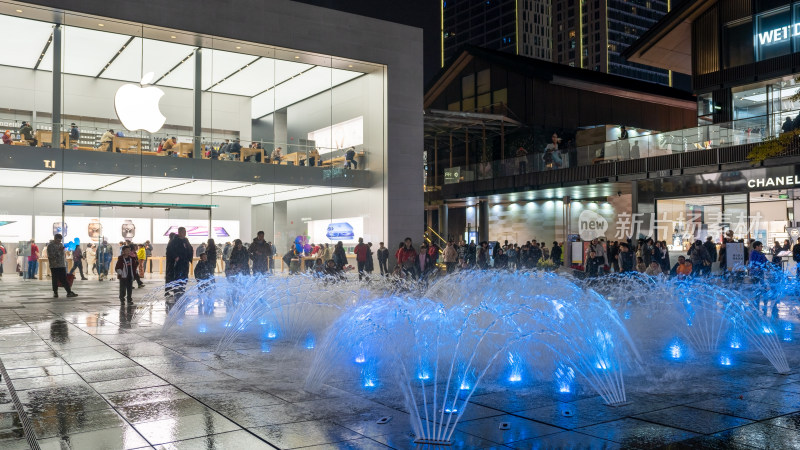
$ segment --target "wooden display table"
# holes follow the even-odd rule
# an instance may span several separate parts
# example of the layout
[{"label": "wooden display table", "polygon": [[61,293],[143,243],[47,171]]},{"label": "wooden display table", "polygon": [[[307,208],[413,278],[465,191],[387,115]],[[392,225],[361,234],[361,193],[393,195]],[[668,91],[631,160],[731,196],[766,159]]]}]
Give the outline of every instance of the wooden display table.
[{"label": "wooden display table", "polygon": [[30,145],[27,141],[23,140],[19,140],[21,141],[12,141],[11,145],[20,146],[30,146]]},{"label": "wooden display table", "polygon": [[302,152],[294,152],[286,155],[281,158],[283,164],[287,164],[287,166],[290,161],[294,165],[299,166],[301,161],[306,161],[306,153]]},{"label": "wooden display table", "polygon": [[[43,147],[45,144],[50,145],[52,142],[52,131],[44,130],[36,130],[34,134],[35,139],[38,141],[37,147]],[[61,139],[59,140],[59,144],[60,148],[65,148],[64,144],[69,138],[69,132],[61,132],[60,135]]]},{"label": "wooden display table", "polygon": [[261,154],[261,162],[264,163],[265,159],[264,149],[246,148],[243,147],[240,151],[240,156],[239,160],[244,162],[248,157]]},{"label": "wooden display table", "polygon": [[116,153],[116,151],[123,153],[141,153],[141,139],[133,137],[122,137],[114,136],[112,143],[112,147]]},{"label": "wooden display table", "polygon": [[[345,156],[342,156],[323,160],[321,163],[322,166],[330,166],[339,163],[344,164],[346,160]],[[362,151],[356,153],[356,161],[360,167],[362,164],[361,158],[366,154]]]}]

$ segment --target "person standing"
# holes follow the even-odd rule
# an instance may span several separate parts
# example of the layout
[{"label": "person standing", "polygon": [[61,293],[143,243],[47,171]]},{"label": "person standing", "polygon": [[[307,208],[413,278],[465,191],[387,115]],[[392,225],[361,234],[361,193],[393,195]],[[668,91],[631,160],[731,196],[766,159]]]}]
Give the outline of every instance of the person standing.
[{"label": "person standing", "polygon": [[337,270],[342,270],[348,263],[342,241],[338,241],[334,248],[333,255],[333,260],[336,265]]},{"label": "person standing", "polygon": [[167,260],[173,262],[173,278],[178,284],[173,291],[176,298],[182,296],[185,288],[185,284],[188,282],[189,268],[193,255],[192,248],[186,237],[186,231],[185,227],[180,227],[176,236],[169,243],[167,249]]},{"label": "person standing", "polygon": [[145,274],[145,269],[147,257],[146,252],[144,245],[137,246],[136,255],[137,259],[139,262],[137,269],[138,276],[140,281]]},{"label": "person standing", "polygon": [[222,258],[224,265],[223,270],[227,273],[228,269],[228,265],[230,260],[230,256],[233,248],[231,244],[231,242],[226,242],[224,248],[222,252]]},{"label": "person standing", "polygon": [[97,259],[97,263],[98,281],[102,282],[104,277],[107,276],[107,267],[105,263],[107,256],[108,251],[107,244],[104,238],[99,244],[96,251]]},{"label": "person standing", "polygon": [[416,276],[418,271],[417,257],[417,253],[413,246],[412,238],[407,237],[400,246],[395,256],[398,264],[407,275]]},{"label": "person standing", "polygon": [[134,276],[138,268],[139,260],[133,256],[131,247],[125,244],[122,255],[118,256],[115,268],[119,282],[119,297],[121,305],[127,299],[127,303],[132,304],[132,293]]},{"label": "person standing", "polygon": [[84,275],[83,270],[83,254],[81,249],[78,244],[75,249],[72,253],[73,266],[69,272],[69,274],[74,274],[75,269],[78,269],[82,280],[88,280]]},{"label": "person standing", "polygon": [[50,268],[53,293],[53,298],[58,298],[58,287],[60,283],[67,292],[67,297],[77,297],[77,294],[72,291],[67,279],[66,264],[66,260],[64,248],[62,241],[63,237],[61,234],[56,234],[53,239],[46,248],[46,252]]},{"label": "person standing", "polygon": [[208,239],[206,248],[207,264],[211,272],[212,278],[216,272],[218,257],[218,248],[214,240],[215,239]]},{"label": "person standing", "polygon": [[561,246],[559,246],[557,241],[554,241],[553,244],[552,249],[550,253],[551,258],[556,267],[559,267],[561,264],[562,249]]},{"label": "person standing", "polygon": [[1,241],[0,243],[0,278],[2,277],[3,273],[3,266],[5,255],[7,251]]},{"label": "person standing", "polygon": [[[137,268],[138,266],[138,248],[136,244],[132,244],[130,240],[128,240],[123,243],[123,247],[127,245],[129,249],[131,257],[137,259]],[[134,271],[134,279],[137,284],[137,288],[141,288],[145,286],[140,277],[138,270]],[[119,254],[122,255],[122,249]]]},{"label": "person standing", "polygon": [[207,281],[208,282],[213,282],[214,278],[215,263],[210,260],[207,253],[201,253],[200,258],[194,269],[194,275],[195,279],[199,282]]},{"label": "person standing", "polygon": [[249,254],[247,250],[240,239],[236,239],[231,247],[229,259],[226,265],[226,276],[245,275],[250,275],[249,258]]},{"label": "person standing", "polygon": [[19,130],[22,140],[24,140],[31,146],[36,146],[37,142],[33,135],[33,129],[31,125],[27,122],[23,121],[21,126]]},{"label": "person standing", "polygon": [[356,256],[357,266],[359,276],[359,280],[361,280],[363,276],[365,269],[367,257],[368,249],[367,245],[363,243],[363,238],[359,237],[358,242],[353,251]]},{"label": "person standing", "polygon": [[765,270],[769,269],[768,265],[769,263],[762,251],[763,249],[763,244],[759,240],[752,243],[752,248],[750,252],[748,266],[751,279],[754,283],[759,283],[764,281],[764,276]]},{"label": "person standing", "polygon": [[711,264],[717,261],[718,257],[718,253],[717,248],[711,236],[708,236],[705,243],[703,244],[710,257],[710,264],[706,268],[705,272],[710,274],[711,270]]},{"label": "person standing", "polygon": [[[619,250],[617,254],[617,258],[619,262],[620,268],[622,273],[628,272],[632,272],[635,270],[634,255],[630,249],[630,246],[626,243],[619,243]],[[601,257],[597,256],[598,260]]]},{"label": "person standing", "polygon": [[268,257],[270,256],[270,247],[264,239],[264,231],[259,231],[250,246],[248,250],[253,263],[253,274],[263,274],[269,271]]},{"label": "person standing", "polygon": [[384,246],[384,242],[379,242],[379,248],[377,251],[377,257],[380,271],[381,275],[389,275],[388,266],[389,250]]},{"label": "person standing", "polygon": [[698,238],[687,253],[692,263],[693,275],[703,274],[707,273],[707,268],[710,272],[711,260],[709,253]]},{"label": "person standing", "polygon": [[458,261],[458,253],[455,248],[453,241],[448,241],[448,242],[443,252],[443,261],[446,267],[446,272],[451,273],[453,272]]},{"label": "person standing", "polygon": [[97,252],[95,244],[89,244],[86,251],[87,267],[87,273],[91,273],[96,274],[98,273],[97,268]]},{"label": "person standing", "polygon": [[39,249],[32,238],[30,241],[30,256],[28,256],[28,266],[27,279],[34,279],[38,270],[38,262],[40,254]]},{"label": "person standing", "polygon": [[365,272],[369,275],[371,275],[374,270],[374,264],[372,247],[372,243],[368,241],[367,246],[367,255],[365,267]]},{"label": "person standing", "polygon": [[150,241],[148,240],[144,243],[145,254],[145,261],[144,259],[145,266],[145,270],[148,270],[151,275],[152,273],[152,257],[153,247]]}]

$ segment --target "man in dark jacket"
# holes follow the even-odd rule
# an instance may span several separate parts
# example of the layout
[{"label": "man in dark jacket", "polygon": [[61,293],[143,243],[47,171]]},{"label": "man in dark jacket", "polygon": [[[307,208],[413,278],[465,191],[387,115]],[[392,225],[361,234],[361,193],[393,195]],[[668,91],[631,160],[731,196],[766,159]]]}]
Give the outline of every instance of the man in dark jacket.
[{"label": "man in dark jacket", "polygon": [[173,292],[177,300],[183,294],[189,274],[189,266],[193,257],[193,250],[186,236],[186,228],[180,227],[176,236],[168,243],[166,254],[166,259],[173,262],[173,280],[178,283]]},{"label": "man in dark jacket", "polygon": [[382,275],[389,275],[388,266],[389,250],[385,247],[383,242],[379,242],[379,248],[377,251],[377,257],[381,274]]},{"label": "man in dark jacket", "polygon": [[252,269],[254,274],[265,274],[269,269],[268,259],[271,255],[271,246],[264,240],[264,231],[259,231],[256,237],[251,244],[248,250],[253,263]]},{"label": "man in dark jacket", "polygon": [[619,251],[617,255],[618,260],[620,265],[621,272],[632,272],[635,270],[634,257],[633,253],[631,252],[630,247],[627,243],[619,243]]},{"label": "man in dark jacket", "polygon": [[717,249],[716,245],[713,241],[713,238],[710,236],[708,236],[705,243],[703,244],[709,255],[710,259],[712,263],[717,261]]},{"label": "man in dark jacket", "polygon": [[557,241],[554,241],[553,244],[550,254],[552,261],[555,263],[556,267],[560,266],[561,262],[562,250],[561,246],[559,246]]}]

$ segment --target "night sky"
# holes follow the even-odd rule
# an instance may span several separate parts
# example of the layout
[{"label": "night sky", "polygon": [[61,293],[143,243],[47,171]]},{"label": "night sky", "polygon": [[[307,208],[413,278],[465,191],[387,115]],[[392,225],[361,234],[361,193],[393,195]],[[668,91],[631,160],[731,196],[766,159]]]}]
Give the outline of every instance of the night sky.
[{"label": "night sky", "polygon": [[366,1],[362,0],[293,0],[300,2],[394,22],[417,27],[424,29],[424,73],[426,85],[440,69],[440,2],[436,0],[399,0],[395,1],[379,0]]}]

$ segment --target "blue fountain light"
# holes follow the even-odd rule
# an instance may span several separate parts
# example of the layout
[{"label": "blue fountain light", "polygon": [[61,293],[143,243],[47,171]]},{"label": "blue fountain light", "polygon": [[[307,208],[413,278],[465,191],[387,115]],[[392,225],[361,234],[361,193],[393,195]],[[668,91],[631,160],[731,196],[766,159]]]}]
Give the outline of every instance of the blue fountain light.
[{"label": "blue fountain light", "polygon": [[508,381],[513,383],[522,381],[522,360],[520,356],[512,352],[508,352],[508,359],[510,366],[510,373]]},{"label": "blue fountain light", "polygon": [[369,378],[365,378],[364,381],[364,387],[367,388],[375,387],[376,385],[373,379]]},{"label": "blue fountain light", "polygon": [[261,325],[265,325],[267,324],[267,320],[265,318],[261,318],[260,320],[259,318],[259,324]]},{"label": "blue fountain light", "polygon": [[355,360],[355,363],[361,364],[365,362],[366,360],[364,355],[363,353],[356,356]]},{"label": "blue fountain light", "polygon": [[789,323],[785,323],[787,324],[784,324],[784,331],[792,331],[793,329],[793,324]]},{"label": "blue fountain light", "polygon": [[667,350],[668,357],[671,359],[676,360],[683,358],[684,354],[684,347],[680,341],[676,337],[670,344]]},{"label": "blue fountain light", "polygon": [[270,346],[268,342],[262,342],[261,345],[261,352],[264,353],[269,353],[271,350]]},{"label": "blue fountain light", "polygon": [[207,326],[205,323],[201,323],[198,327],[198,332],[201,333],[206,333],[207,331]]},{"label": "blue fountain light", "polygon": [[306,338],[305,344],[305,348],[310,350],[315,348],[315,340],[313,335],[309,334]]},{"label": "blue fountain light", "polygon": [[274,339],[277,337],[277,333],[273,330],[269,330],[271,331],[268,331],[267,336],[268,339]]},{"label": "blue fountain light", "polygon": [[725,354],[721,354],[719,360],[720,365],[725,366],[729,366],[733,363],[731,357]]},{"label": "blue fountain light", "polygon": [[421,380],[427,380],[430,378],[430,374],[426,371],[420,371],[417,376],[418,379]]},{"label": "blue fountain light", "polygon": [[766,326],[762,326],[761,332],[764,334],[770,334],[774,333],[773,327],[772,329],[771,327],[764,325]]},{"label": "blue fountain light", "polygon": [[462,381],[460,385],[460,390],[469,390],[470,388],[470,386],[466,380],[464,381]]},{"label": "blue fountain light", "polygon": [[445,408],[444,411],[445,413],[450,414],[454,414],[458,412],[458,409],[454,407],[452,408]]},{"label": "blue fountain light", "polygon": [[742,345],[741,339],[737,336],[733,336],[731,339],[729,346],[733,349],[739,349],[743,346]]}]

